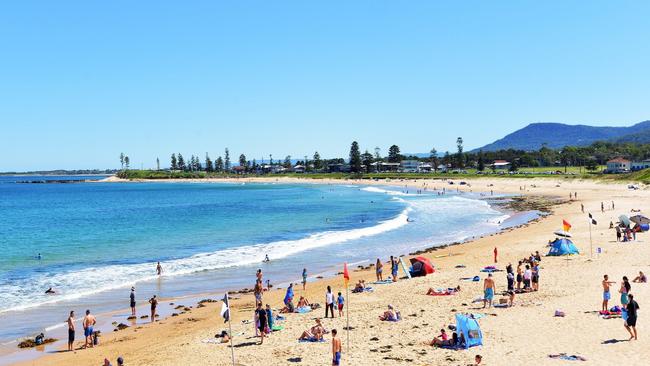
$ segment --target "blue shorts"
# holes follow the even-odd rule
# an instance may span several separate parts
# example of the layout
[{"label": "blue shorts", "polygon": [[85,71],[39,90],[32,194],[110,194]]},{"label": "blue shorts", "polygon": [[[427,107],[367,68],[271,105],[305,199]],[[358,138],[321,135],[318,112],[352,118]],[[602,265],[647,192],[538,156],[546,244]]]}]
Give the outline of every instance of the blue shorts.
[{"label": "blue shorts", "polygon": [[86,337],[90,337],[93,333],[93,327],[91,326],[89,327],[84,329],[84,336]]},{"label": "blue shorts", "polygon": [[334,357],[332,365],[340,365],[341,354],[340,352],[336,352]]},{"label": "blue shorts", "polygon": [[604,293],[603,291],[603,300],[609,300],[611,299],[611,295],[609,291],[605,291]]},{"label": "blue shorts", "polygon": [[484,290],[484,299],[487,300],[492,300],[494,295],[494,292],[492,288],[488,288]]}]

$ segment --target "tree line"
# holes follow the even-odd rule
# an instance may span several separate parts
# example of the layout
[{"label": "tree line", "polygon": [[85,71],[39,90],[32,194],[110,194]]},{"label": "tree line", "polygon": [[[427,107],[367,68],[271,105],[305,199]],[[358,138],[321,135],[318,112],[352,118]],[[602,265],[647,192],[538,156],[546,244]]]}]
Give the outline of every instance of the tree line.
[{"label": "tree line", "polygon": [[[171,153],[169,169],[173,171],[196,172],[204,171],[209,173],[214,172],[218,173],[236,171],[244,173],[272,171],[274,167],[289,169],[301,166],[307,171],[325,172],[329,166],[338,164],[342,165],[349,164],[349,170],[353,173],[371,172],[374,163],[399,163],[404,160],[414,160],[431,164],[433,171],[441,165],[446,168],[457,169],[474,168],[480,171],[490,168],[494,160],[505,160],[511,163],[510,170],[516,170],[521,167],[554,167],[583,166],[590,170],[595,170],[600,165],[604,165],[607,160],[619,156],[623,156],[633,160],[642,160],[650,157],[650,144],[597,142],[585,147],[567,146],[561,149],[552,149],[545,145],[536,151],[528,151],[511,149],[494,151],[478,151],[466,152],[463,145],[463,137],[457,137],[456,142],[456,151],[440,153],[435,148],[431,148],[427,156],[402,155],[399,145],[391,145],[383,157],[380,147],[375,147],[372,153],[367,149],[362,153],[358,141],[352,141],[347,159],[341,158],[323,159],[317,151],[310,158],[306,156],[301,160],[295,160],[295,165],[290,154],[281,159],[274,160],[270,153],[268,162],[257,163],[256,159],[248,160],[245,154],[240,154],[236,165],[232,165],[229,149],[225,148],[223,156],[219,156],[213,161],[207,152],[203,159],[193,153],[188,160],[180,153]],[[122,171],[130,169],[130,158],[122,152],[119,157]],[[160,159],[156,158],[156,169],[160,171]]]}]

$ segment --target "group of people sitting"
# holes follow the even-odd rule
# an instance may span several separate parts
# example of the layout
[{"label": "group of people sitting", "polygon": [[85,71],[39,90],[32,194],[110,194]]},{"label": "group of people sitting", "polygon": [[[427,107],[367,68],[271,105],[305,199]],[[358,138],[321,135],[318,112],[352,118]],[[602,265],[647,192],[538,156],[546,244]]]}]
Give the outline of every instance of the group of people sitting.
[{"label": "group of people sitting", "polygon": [[445,329],[441,329],[439,335],[433,338],[433,340],[428,344],[432,346],[445,347],[452,347],[452,348],[465,346],[465,339],[463,334],[458,335],[458,333],[454,331],[452,334],[451,340],[449,337]]},{"label": "group of people sitting", "polygon": [[280,313],[290,313],[301,312],[301,310],[314,310],[320,308],[320,304],[316,303],[310,303],[303,295],[299,299],[298,303],[294,307],[292,300],[286,301],[284,307],[280,311]]}]

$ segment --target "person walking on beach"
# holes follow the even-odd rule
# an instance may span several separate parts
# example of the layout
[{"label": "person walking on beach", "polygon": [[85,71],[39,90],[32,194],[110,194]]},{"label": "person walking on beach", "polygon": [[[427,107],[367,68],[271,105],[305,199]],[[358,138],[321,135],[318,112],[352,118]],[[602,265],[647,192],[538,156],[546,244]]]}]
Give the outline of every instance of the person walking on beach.
[{"label": "person walking on beach", "polygon": [[93,328],[96,323],[96,320],[94,316],[90,314],[90,310],[86,310],[86,314],[83,320],[82,325],[83,325],[85,341],[84,348],[93,347],[93,342],[92,338],[93,334]]},{"label": "person walking on beach", "polygon": [[339,314],[339,317],[343,317],[344,299],[341,292],[338,292],[337,303],[338,310]]},{"label": "person walking on beach", "polygon": [[342,350],[341,341],[337,336],[337,330],[333,328],[331,332],[332,336],[332,366],[336,366],[340,365],[341,355]]},{"label": "person walking on beach", "polygon": [[334,300],[334,296],[333,294],[330,286],[327,286],[326,298],[325,313],[325,318],[327,318],[328,313],[328,309],[331,313],[331,318],[334,318],[333,306]]},{"label": "person walking on beach", "polygon": [[135,293],[135,289],[133,286],[131,289],[130,297],[130,301],[131,315],[135,317],[136,315],[136,308]]},{"label": "person walking on beach", "polygon": [[302,282],[303,290],[306,290],[307,276],[307,272],[306,268],[303,268],[302,277]]},{"label": "person walking on beach", "polygon": [[154,322],[155,320],[156,312],[156,308],[158,304],[158,301],[156,295],[152,295],[154,296],[149,300],[149,302],[151,305],[151,322]]},{"label": "person walking on beach", "polygon": [[602,306],[601,310],[605,312],[608,311],[608,301],[611,299],[610,286],[611,285],[616,283],[608,280],[608,276],[606,273],[602,282],[603,292],[603,297]]},{"label": "person walking on beach", "polygon": [[67,320],[68,330],[68,351],[72,351],[73,349],[73,345],[75,338],[75,332],[74,315],[74,311],[71,311]]},{"label": "person walking on beach", "polygon": [[637,311],[639,308],[638,303],[634,299],[633,295],[629,294],[629,301],[625,308],[627,313],[627,317],[625,321],[624,325],[626,329],[630,334],[630,340],[637,340],[637,332],[636,328],[637,316]]},{"label": "person walking on beach", "polygon": [[581,203],[581,212],[584,213],[584,204]]},{"label": "person walking on beach", "polygon": [[383,281],[382,270],[383,272],[383,265],[380,259],[378,258],[377,257],[376,266],[376,275],[377,281]]},{"label": "person walking on beach", "polygon": [[494,251],[494,263],[497,263],[498,251],[496,247],[495,246],[493,253]]},{"label": "person walking on beach", "polygon": [[494,295],[495,291],[495,284],[491,273],[489,273],[487,278],[484,281],[484,299],[483,301],[484,303],[483,307],[484,309],[489,302],[489,307],[491,308]]},{"label": "person walking on beach", "polygon": [[159,274],[159,277],[162,273],[162,267],[160,263],[161,262],[157,262],[156,271],[158,276]]},{"label": "person walking on beach", "polygon": [[601,213],[604,213],[604,204],[605,203],[601,202]]}]

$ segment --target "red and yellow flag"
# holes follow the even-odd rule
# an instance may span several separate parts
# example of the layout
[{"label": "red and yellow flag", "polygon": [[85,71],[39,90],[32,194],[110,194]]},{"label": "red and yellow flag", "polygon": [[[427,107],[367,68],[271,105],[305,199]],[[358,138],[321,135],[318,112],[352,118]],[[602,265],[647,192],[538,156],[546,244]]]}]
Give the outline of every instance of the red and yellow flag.
[{"label": "red and yellow flag", "polygon": [[344,263],[343,277],[344,279],[345,286],[348,287],[349,279],[350,279],[348,270],[347,265],[347,263]]},{"label": "red and yellow flag", "polygon": [[567,232],[571,229],[571,224],[565,220],[563,220],[563,230]]}]

